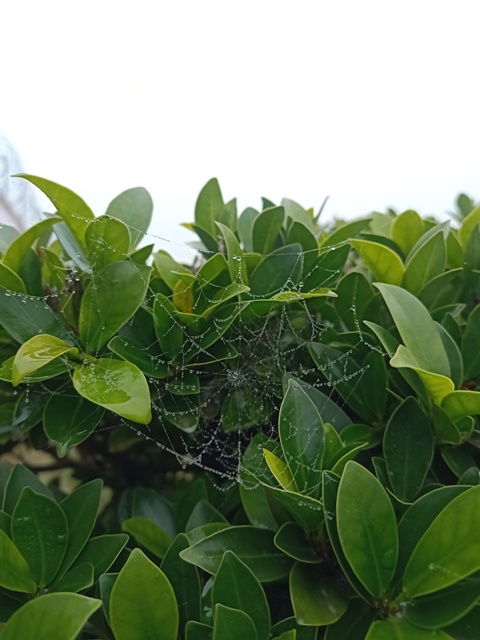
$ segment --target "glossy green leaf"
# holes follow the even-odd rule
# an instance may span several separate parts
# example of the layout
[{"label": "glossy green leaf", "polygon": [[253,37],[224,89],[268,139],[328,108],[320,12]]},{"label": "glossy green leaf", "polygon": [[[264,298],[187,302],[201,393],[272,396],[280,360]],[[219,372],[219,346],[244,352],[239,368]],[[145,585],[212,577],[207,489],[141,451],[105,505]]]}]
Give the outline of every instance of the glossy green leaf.
[{"label": "glossy green leaf", "polygon": [[84,241],[85,231],[88,224],[95,216],[84,200],[68,188],[43,178],[23,173],[19,173],[16,177],[20,177],[25,179],[36,186],[46,195],[56,208],[58,213],[63,219],[80,244],[84,246]]},{"label": "glossy green leaf", "polygon": [[276,247],[277,236],[282,228],[285,216],[285,211],[283,207],[273,207],[265,210],[257,215],[253,223],[252,233],[253,243],[253,251],[265,255],[271,253]]},{"label": "glossy green leaf", "polygon": [[442,408],[451,419],[456,420],[465,416],[478,415],[480,414],[480,392],[476,391],[460,390],[456,391],[453,391],[445,397],[442,402]]},{"label": "glossy green leaf", "polygon": [[317,565],[308,565],[296,562],[291,572],[289,581],[291,598],[296,620],[299,624],[307,626],[323,626],[332,624],[341,618],[347,609],[348,601],[342,594],[334,580],[324,575]]},{"label": "glossy green leaf", "polygon": [[217,604],[215,608],[214,621],[213,640],[257,640],[257,633],[253,621],[247,614],[242,611],[225,606],[221,604]]},{"label": "glossy green leaf", "polygon": [[299,384],[315,405],[322,418],[324,423],[328,422],[338,431],[342,430],[353,421],[348,416],[343,410],[330,396],[313,386],[308,384],[300,379],[287,374],[284,378],[283,382],[285,392],[288,385],[288,381],[292,379]]},{"label": "glossy green leaf", "polygon": [[450,636],[440,630],[435,631],[422,629],[412,625],[407,620],[400,618],[395,618],[391,617],[386,620],[373,622],[364,640],[452,640]]},{"label": "glossy green leaf", "polygon": [[477,535],[480,525],[480,485],[469,489],[449,502],[433,522],[415,547],[405,570],[403,588],[408,597],[416,597],[438,591],[455,583],[480,569],[480,541]]},{"label": "glossy green leaf", "polygon": [[157,524],[145,518],[139,517],[134,517],[124,521],[122,525],[122,530],[131,535],[142,545],[149,551],[159,558],[164,557],[172,541],[171,537]]},{"label": "glossy green leaf", "polygon": [[348,602],[348,608],[346,613],[335,623],[328,626],[325,636],[325,640],[364,640],[373,619],[373,612],[371,607],[358,598],[351,598]]},{"label": "glossy green leaf", "polygon": [[188,621],[191,620],[200,621],[200,611],[201,593],[199,576],[196,567],[186,562],[180,558],[179,553],[189,547],[189,542],[187,537],[183,534],[179,534],[170,546],[161,564],[161,569],[169,581],[174,591],[178,605],[179,617],[179,629],[181,636]]},{"label": "glossy green leaf", "polygon": [[119,574],[112,589],[110,599],[110,624],[117,640],[144,640],[148,638],[155,638],[159,640],[177,640],[178,624],[178,614],[177,603],[173,589],[163,572],[145,556],[143,552],[138,549],[134,549]]},{"label": "glossy green leaf", "polygon": [[226,246],[230,276],[233,283],[248,283],[248,276],[245,262],[242,258],[243,252],[237,239],[232,230],[217,221],[216,225],[222,234]]},{"label": "glossy green leaf", "polygon": [[275,531],[279,528],[272,512],[269,502],[266,489],[257,483],[254,486],[246,488],[245,483],[241,483],[239,489],[243,507],[248,517],[250,523],[257,528],[260,528]]},{"label": "glossy green leaf", "polygon": [[308,531],[315,531],[321,524],[323,520],[323,509],[320,501],[310,496],[299,493],[268,486],[267,493],[287,511],[292,516],[295,521]]},{"label": "glossy green leaf", "polygon": [[179,554],[183,559],[202,568],[209,573],[215,574],[219,567],[225,551],[231,550],[250,568],[258,580],[262,582],[267,582],[284,577],[288,574],[291,564],[291,560],[276,548],[273,541],[273,532],[245,525],[226,528],[202,540]]},{"label": "glossy green leaf", "polygon": [[65,573],[78,556],[86,544],[94,526],[100,503],[100,500],[103,483],[101,479],[96,479],[81,485],[61,501],[60,506],[66,518],[69,533],[67,546],[64,558],[58,573],[60,576]]},{"label": "glossy green leaf", "polygon": [[[200,499],[193,509],[185,525],[184,530],[188,532],[197,527],[206,524],[214,522],[219,523],[227,523],[226,518],[214,507],[210,503],[203,499]],[[177,509],[177,515],[178,513],[178,507]]]},{"label": "glossy green leaf", "polygon": [[21,277],[11,269],[4,264],[0,264],[0,289],[5,289],[14,292],[23,294],[27,293],[25,285]]},{"label": "glossy green leaf", "polygon": [[433,459],[434,447],[433,433],[428,420],[415,398],[408,396],[397,408],[393,413],[387,425],[384,436],[383,445],[384,453],[389,479],[396,496],[401,500],[410,501],[414,498],[422,486]]},{"label": "glossy green leaf", "polygon": [[192,620],[187,622],[185,629],[185,640],[212,640],[213,636],[213,628],[209,625]]},{"label": "glossy green leaf", "polygon": [[178,319],[175,308],[168,298],[160,294],[156,294],[153,310],[153,315],[155,330],[160,347],[169,359],[175,359],[181,351],[184,337],[184,330]]},{"label": "glossy green leaf", "polygon": [[195,223],[200,227],[211,234],[215,239],[216,235],[215,222],[218,218],[224,206],[224,202],[217,178],[211,178],[202,189],[197,199],[195,207]]},{"label": "glossy green leaf", "polygon": [[65,222],[58,222],[54,225],[53,229],[62,248],[65,255],[69,257],[79,270],[87,274],[92,274],[92,268],[86,256],[86,249],[84,250],[85,245],[80,243]]},{"label": "glossy green leaf", "polygon": [[169,371],[166,359],[153,345],[145,347],[132,338],[121,336],[116,336],[109,341],[108,345],[108,349],[123,359],[133,363],[144,373],[150,377],[161,379],[167,377]]},{"label": "glossy green leaf", "polygon": [[155,253],[153,257],[154,259],[154,265],[160,276],[171,290],[173,290],[180,279],[180,274],[191,275],[191,272],[181,264],[177,262],[166,252],[161,250]]},{"label": "glossy green leaf", "polygon": [[287,464],[283,460],[267,449],[264,448],[263,451],[267,465],[273,475],[282,488],[288,491],[297,491],[294,478]]},{"label": "glossy green leaf", "polygon": [[308,539],[304,529],[294,522],[285,522],[277,532],[274,539],[275,545],[282,551],[289,556],[301,562],[317,564],[321,561],[320,557],[313,551],[312,545]]},{"label": "glossy green leaf", "polygon": [[447,271],[432,279],[428,282],[418,294],[419,300],[430,310],[434,310],[457,301],[461,292],[463,278],[462,276],[463,270],[458,268]]},{"label": "glossy green leaf", "polygon": [[465,378],[468,379],[474,378],[480,375],[480,305],[477,305],[473,310],[468,317],[467,323],[462,338],[461,349],[465,370]]},{"label": "glossy green leaf", "polygon": [[94,584],[94,570],[93,565],[89,563],[84,563],[86,564],[79,565],[70,571],[67,572],[54,586],[50,587],[50,591],[61,592],[71,592],[76,593],[85,590]]},{"label": "glossy green leaf", "polygon": [[324,251],[316,260],[311,267],[309,263],[309,259],[306,255],[304,261],[303,280],[303,291],[310,291],[319,287],[327,287],[332,286],[339,278],[350,252],[350,245],[342,245],[342,246]]},{"label": "glossy green leaf", "polygon": [[101,358],[89,364],[76,365],[72,381],[77,392],[88,400],[109,410],[129,420],[143,424],[148,424],[151,420],[150,395],[148,385],[144,375],[136,366],[129,362],[105,358]]},{"label": "glossy green leaf", "polygon": [[[392,316],[405,346],[418,363],[421,369],[449,377],[450,373],[450,367],[441,338],[431,317],[427,310],[417,298],[402,288],[386,284],[375,283],[383,297]],[[415,324],[412,323],[411,318],[415,318]]]},{"label": "glossy green leaf", "polygon": [[123,260],[125,260],[130,249],[131,239],[129,229],[126,224],[114,218],[106,216],[100,216],[89,223],[86,229],[85,236],[85,240],[87,248],[87,258],[89,262],[98,271],[109,264]]},{"label": "glossy green leaf", "polygon": [[154,490],[141,487],[137,487],[131,493],[131,510],[120,518],[124,520],[130,517],[141,517],[146,518],[157,524],[173,538],[175,536],[176,530],[174,519],[173,508],[166,498]]},{"label": "glossy green leaf", "polygon": [[349,241],[354,249],[358,252],[366,266],[371,270],[377,280],[393,285],[401,285],[404,275],[404,266],[398,254],[384,245],[366,240],[355,239]]},{"label": "glossy green leaf", "polygon": [[298,244],[291,244],[280,248],[267,255],[259,264],[255,269],[251,276],[249,281],[251,292],[254,296],[271,296],[280,292],[291,289],[293,285],[298,283],[303,268],[302,247]]},{"label": "glossy green leaf", "polygon": [[424,227],[423,220],[415,210],[406,210],[393,220],[390,232],[392,240],[398,245],[406,256],[424,233]]},{"label": "glossy green leaf", "polygon": [[413,254],[409,255],[406,265],[405,272],[402,285],[413,294],[418,294],[427,283],[444,271],[446,263],[446,248],[443,230],[439,230],[425,242],[419,246]]},{"label": "glossy green leaf", "polygon": [[204,525],[199,526],[189,531],[185,534],[187,537],[191,546],[195,545],[206,538],[212,535],[231,527],[231,525],[227,523],[219,522],[211,522]]},{"label": "glossy green leaf", "polygon": [[478,575],[472,577],[433,594],[414,599],[407,604],[405,615],[408,621],[422,628],[433,629],[446,626],[459,620],[473,608],[480,598],[480,580]]},{"label": "glossy green leaf", "polygon": [[62,510],[54,501],[47,497],[36,493],[27,486],[23,491],[12,515],[11,529],[13,541],[28,563],[37,585],[44,587],[54,579],[60,567],[67,548],[68,538],[67,520]]},{"label": "glossy green leaf", "polygon": [[6,533],[0,528],[0,556],[1,560],[0,567],[0,586],[13,591],[35,594],[37,587],[30,569],[27,563],[18,549]]},{"label": "glossy green leaf", "polygon": [[152,218],[153,208],[153,201],[148,191],[142,187],[134,187],[121,193],[109,204],[105,215],[119,220],[126,224],[129,229],[131,238],[131,250],[135,248],[148,230]]},{"label": "glossy green leaf", "polygon": [[214,607],[218,604],[240,610],[247,614],[253,622],[257,633],[258,640],[270,640],[270,611],[263,588],[251,570],[232,552],[227,550],[224,555],[215,577],[212,595],[212,603]]},{"label": "glossy green leaf", "polygon": [[456,639],[460,638],[463,640],[477,640],[478,630],[480,627],[480,606],[477,605],[466,615],[458,621],[443,630],[450,635],[448,636]]},{"label": "glossy green leaf", "polygon": [[323,422],[317,409],[300,385],[290,379],[280,410],[279,421],[279,436],[286,462],[295,481],[295,485],[300,493],[318,498],[321,481],[322,464],[325,444],[325,434],[323,428]]},{"label": "glossy green leaf", "polygon": [[50,640],[75,640],[88,619],[101,605],[101,601],[96,599],[73,593],[51,593],[32,600],[25,604],[11,617],[3,628],[1,634],[2,640]]},{"label": "glossy green leaf", "polygon": [[118,330],[122,328],[134,314],[142,303],[147,290],[151,268],[126,261],[121,261],[108,265],[95,274],[85,290],[80,308],[79,329],[80,336],[89,353],[96,353],[103,347]]},{"label": "glossy green leaf", "polygon": [[237,227],[237,232],[245,251],[252,253],[253,251],[253,243],[252,230],[254,221],[259,212],[255,209],[251,207],[247,207],[239,217]]},{"label": "glossy green leaf", "polygon": [[86,440],[93,432],[104,416],[104,410],[97,405],[91,403],[83,397],[77,394],[69,387],[65,393],[60,393],[50,396],[45,406],[43,418],[44,431],[49,438],[55,444],[59,458],[65,456],[71,448]]},{"label": "glossy green leaf", "polygon": [[337,500],[337,518],[338,532],[343,551],[356,576],[374,597],[381,597],[386,591],[394,574],[398,552],[398,539],[395,515],[389,498],[379,481],[368,471],[356,462],[350,461],[346,466],[340,483]]},{"label": "glossy green leaf", "polygon": [[258,426],[268,423],[270,416],[270,408],[268,402],[253,390],[249,389],[242,389],[233,391],[227,395],[222,405],[222,427],[225,432],[237,432],[240,430]]},{"label": "glossy green leaf", "polygon": [[74,567],[87,563],[91,563],[94,568],[94,580],[97,581],[102,574],[107,572],[122,550],[128,541],[128,536],[125,534],[106,534],[89,539],[78,556],[74,563]]},{"label": "glossy green leaf", "polygon": [[306,225],[298,221],[292,224],[288,231],[287,239],[289,244],[296,243],[300,244],[302,246],[304,259],[303,272],[304,276],[308,275],[314,267],[318,258],[318,243],[317,239],[311,230]]},{"label": "glossy green leaf", "polygon": [[363,230],[368,227],[371,221],[371,218],[362,218],[364,219],[357,220],[341,225],[330,234],[322,238],[319,243],[321,247],[331,247],[354,238]]}]

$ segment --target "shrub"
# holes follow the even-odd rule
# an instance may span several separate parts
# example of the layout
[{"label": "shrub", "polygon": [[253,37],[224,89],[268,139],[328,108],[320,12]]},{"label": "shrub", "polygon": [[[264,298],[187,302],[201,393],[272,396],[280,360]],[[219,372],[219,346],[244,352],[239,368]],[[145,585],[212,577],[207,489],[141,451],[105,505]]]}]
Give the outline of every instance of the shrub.
[{"label": "shrub", "polygon": [[322,225],[317,214],[287,199],[279,207],[264,199],[261,213],[250,207],[237,216],[236,201],[224,202],[216,179],[204,186],[195,205],[195,223],[184,225],[197,234],[198,257],[191,267],[178,263],[167,251],[139,245],[150,224],[153,203],[145,189],[130,189],[113,200],[104,216],[96,217],[80,197],[57,183],[23,174],[50,198],[57,211],[20,235],[5,225],[0,230],[0,438],[2,455],[0,487],[0,640],[115,638],[119,640],[260,640],[477,638],[480,625],[480,495],[478,415],[480,411],[480,212],[466,196],[459,196],[458,228],[420,217],[415,211],[376,213],[353,222]]}]

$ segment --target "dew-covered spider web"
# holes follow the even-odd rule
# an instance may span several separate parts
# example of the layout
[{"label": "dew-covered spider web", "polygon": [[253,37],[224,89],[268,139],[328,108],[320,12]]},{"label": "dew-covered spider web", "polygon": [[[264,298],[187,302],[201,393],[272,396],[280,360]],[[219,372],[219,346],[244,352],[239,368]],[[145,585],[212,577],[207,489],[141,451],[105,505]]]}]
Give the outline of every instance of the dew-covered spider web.
[{"label": "dew-covered spider web", "polygon": [[[352,367],[351,353],[358,347],[379,351],[366,341],[357,313],[357,306],[362,304],[361,296],[354,291],[348,306],[333,313],[328,303],[334,294],[316,298],[304,296],[304,283],[316,269],[325,269],[324,279],[316,287],[334,291],[341,275],[356,267],[349,256],[339,267],[330,268],[327,258],[325,263],[309,260],[309,254],[313,251],[300,251],[292,265],[292,276],[266,296],[261,293],[241,292],[219,305],[225,290],[225,283],[200,282],[191,313],[201,313],[215,305],[223,306],[223,311],[208,328],[191,334],[175,357],[175,365],[159,348],[158,335],[145,331],[141,348],[153,363],[170,371],[169,375],[157,376],[145,372],[151,395],[152,421],[145,425],[117,416],[99,425],[96,432],[130,431],[134,438],[148,443],[170,457],[172,469],[201,469],[209,474],[217,486],[224,488],[231,483],[242,482],[242,455],[254,436],[260,433],[277,442],[279,413],[288,380],[293,378],[318,390],[328,405],[327,418],[341,426],[356,420],[344,392],[338,393],[339,386],[348,381],[352,390],[368,369],[368,365]],[[56,271],[58,286],[44,292],[42,297],[10,292],[16,300],[16,314],[25,315],[22,309],[27,300],[35,300],[53,315],[70,314],[82,286],[82,271],[73,259],[60,264],[47,246],[47,268]],[[216,252],[204,250],[195,254],[191,264],[180,264],[182,272],[175,272],[174,261],[178,246],[175,242],[147,232],[140,246],[155,245],[155,251],[172,257],[171,273],[176,273],[182,285],[169,292],[163,286],[162,293],[175,308],[178,301],[190,295],[192,279],[201,277],[203,265],[218,253],[228,254],[221,241]],[[330,333],[347,332],[349,345],[342,345],[341,354],[320,366],[312,360],[308,350],[309,343],[322,341]],[[52,394],[52,385],[47,382],[20,385],[16,392],[25,412],[36,394]],[[163,338],[167,342],[183,322],[182,317],[173,311]],[[143,321],[140,311],[119,332],[119,337],[131,335]],[[147,298],[149,305],[159,292],[157,281],[149,280],[147,284]],[[231,285],[243,285],[241,258],[234,255],[239,270],[231,278]],[[102,237],[97,239],[99,251],[105,251],[105,244],[113,252],[119,250]],[[330,246],[321,256],[345,249],[345,244],[341,242]],[[79,341],[75,332],[68,329],[73,344]],[[207,340],[206,331],[217,333]],[[150,255],[146,264],[156,264]],[[291,252],[286,251],[285,258],[291,260]]]}]

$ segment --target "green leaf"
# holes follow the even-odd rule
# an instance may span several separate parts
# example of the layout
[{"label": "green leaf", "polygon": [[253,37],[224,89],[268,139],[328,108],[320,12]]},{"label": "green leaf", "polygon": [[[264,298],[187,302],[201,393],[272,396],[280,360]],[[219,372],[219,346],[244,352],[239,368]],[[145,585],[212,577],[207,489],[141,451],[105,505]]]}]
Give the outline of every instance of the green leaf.
[{"label": "green leaf", "polygon": [[447,588],[430,595],[408,601],[405,611],[405,616],[408,621],[417,626],[429,629],[435,629],[439,627],[444,627],[457,621],[467,614],[477,603],[480,597],[480,580],[477,576],[459,582]]},{"label": "green leaf", "polygon": [[307,626],[324,626],[334,623],[341,618],[347,609],[348,601],[341,593],[334,580],[322,574],[317,565],[308,565],[296,563],[291,571],[289,581],[291,598],[296,620],[299,624]]},{"label": "green leaf", "polygon": [[236,390],[227,395],[222,405],[222,429],[226,432],[236,432],[268,423],[270,416],[270,408],[267,402],[260,395],[249,389],[243,389],[241,390]]},{"label": "green leaf", "polygon": [[84,247],[74,235],[65,222],[59,222],[54,225],[54,231],[61,246],[64,252],[80,270],[88,274],[92,274],[92,268],[87,259]]},{"label": "green leaf", "polygon": [[22,344],[37,334],[50,334],[67,341],[71,341],[72,335],[60,321],[53,310],[46,303],[44,297],[26,296],[17,295],[0,287],[0,323],[16,342]]},{"label": "green leaf", "polygon": [[183,346],[184,334],[184,330],[178,319],[176,309],[167,297],[161,294],[156,294],[153,310],[154,325],[160,347],[169,359],[175,359],[179,354]]},{"label": "green leaf", "polygon": [[425,242],[419,246],[415,252],[409,256],[406,266],[402,285],[413,294],[418,294],[426,284],[445,270],[446,260],[446,249],[443,231],[439,230]]},{"label": "green leaf", "polygon": [[93,585],[94,581],[94,570],[93,565],[89,563],[79,565],[70,571],[69,571],[57,582],[50,589],[51,591],[60,592],[75,592],[82,591]]},{"label": "green leaf", "polygon": [[103,409],[97,405],[91,403],[68,386],[64,392],[55,394],[50,396],[45,406],[43,418],[44,432],[55,445],[58,457],[64,457],[70,449],[84,441],[91,435],[102,419],[104,415]]},{"label": "green leaf", "polygon": [[297,491],[294,478],[287,464],[273,453],[264,447],[263,452],[267,464],[270,471],[282,488],[288,491]]},{"label": "green leaf", "polygon": [[3,257],[3,265],[17,274],[19,274],[24,260],[33,243],[38,240],[43,233],[51,228],[61,218],[51,218],[41,221],[31,227],[12,242],[6,251]]},{"label": "green leaf", "polygon": [[12,513],[25,487],[29,487],[35,491],[35,493],[43,495],[53,499],[52,493],[38,477],[38,476],[22,464],[16,464],[10,474],[6,485],[3,505],[3,509],[8,515]]},{"label": "green leaf", "polygon": [[180,278],[180,274],[186,274],[191,275],[190,271],[181,264],[177,262],[165,251],[158,251],[153,255],[154,265],[160,276],[170,289],[173,291]]},{"label": "green leaf", "polygon": [[284,577],[288,574],[291,564],[291,560],[276,548],[273,541],[273,532],[249,526],[239,526],[226,528],[205,538],[179,554],[183,559],[199,567],[212,574],[216,573],[226,550],[231,550],[249,567],[260,582],[268,582]]},{"label": "green leaf", "polygon": [[282,551],[289,556],[301,562],[317,564],[321,561],[320,557],[315,553],[310,542],[307,538],[306,534],[303,528],[294,522],[285,522],[277,532],[274,539],[275,545]]},{"label": "green leaf", "polygon": [[318,243],[317,239],[310,229],[305,224],[297,221],[292,224],[288,231],[287,239],[289,244],[297,243],[301,245],[303,250],[304,263],[303,270],[303,278],[310,274],[316,263],[318,258]]},{"label": "green leaf", "polygon": [[364,640],[452,640],[452,638],[440,630],[424,630],[410,624],[407,620],[399,618],[390,618],[384,621],[377,621],[373,623]]},{"label": "green leaf", "polygon": [[213,636],[213,628],[209,625],[192,620],[187,622],[185,629],[185,636],[186,640],[212,640]]},{"label": "green leaf", "polygon": [[291,635],[284,639],[283,634],[290,632],[294,631],[294,640],[317,640],[317,628],[298,625],[294,617],[288,617],[276,623],[272,628],[272,635],[276,637],[278,634],[282,634],[280,637],[283,640],[291,640]]},{"label": "green leaf", "polygon": [[480,485],[469,489],[448,503],[432,523],[414,549],[405,571],[403,586],[404,591],[410,598],[436,592],[455,583],[480,569],[480,540],[477,534],[480,527]]},{"label": "green leaf", "polygon": [[370,218],[365,218],[353,221],[342,225],[335,229],[331,234],[324,237],[320,240],[319,245],[325,248],[334,246],[346,241],[348,241],[352,238],[356,237],[361,231],[368,227],[372,219]]},{"label": "green leaf", "polygon": [[348,608],[346,613],[335,623],[329,626],[326,631],[325,640],[364,640],[373,619],[373,612],[371,607],[358,598],[351,598],[348,603]]},{"label": "green leaf", "polygon": [[408,501],[413,500],[422,486],[433,459],[434,447],[433,434],[428,420],[414,397],[407,397],[394,411],[386,427],[383,443],[384,453],[389,479],[395,495],[401,500]]},{"label": "green leaf", "polygon": [[202,189],[196,202],[195,209],[195,223],[201,228],[206,231],[215,238],[217,234],[214,222],[219,219],[218,218],[224,206],[224,202],[217,178],[211,178]]},{"label": "green leaf", "polygon": [[248,283],[248,278],[246,264],[244,258],[242,260],[243,252],[235,235],[230,229],[217,221],[216,225],[220,230],[224,239],[227,251],[230,276],[233,283]]},{"label": "green leaf", "polygon": [[322,418],[325,423],[329,423],[338,431],[343,430],[346,426],[351,424],[352,421],[339,405],[326,394],[315,387],[299,379],[287,374],[284,377],[284,390],[288,385],[288,381],[291,379],[295,380],[305,392],[315,405]]},{"label": "green leaf", "polygon": [[143,552],[138,549],[134,549],[119,574],[112,589],[110,599],[110,624],[114,633],[116,640],[146,640],[150,638],[160,640],[177,640],[178,624],[178,614],[177,603],[173,589],[168,580],[161,570],[147,558]]},{"label": "green leaf", "polygon": [[10,538],[1,528],[0,530],[0,556],[1,560],[0,567],[0,586],[12,591],[28,593],[34,594],[38,590],[29,567],[22,555]]},{"label": "green leaf", "polygon": [[81,595],[72,593],[50,593],[25,603],[17,612],[15,612],[3,628],[1,634],[2,640],[53,640],[75,640],[90,616],[101,606],[101,601]]},{"label": "green leaf", "polygon": [[[195,528],[212,522],[219,523],[227,523],[226,518],[214,507],[207,501],[203,499],[200,499],[193,509],[184,527],[185,531],[188,532]],[[177,508],[177,518],[178,516],[178,506]]]},{"label": "green leaf", "polygon": [[334,285],[340,276],[350,252],[350,245],[342,245],[342,246],[324,251],[316,260],[314,264],[307,270],[309,264],[309,260],[307,256],[304,257],[303,282],[304,286],[302,291],[310,291],[320,287],[326,287]]},{"label": "green leaf", "polygon": [[126,224],[130,231],[131,241],[130,250],[133,250],[141,240],[148,229],[152,218],[153,208],[153,201],[148,191],[142,187],[136,187],[127,190],[121,193],[109,204],[105,215],[119,220]]},{"label": "green leaf", "polygon": [[253,251],[253,235],[252,237],[253,224],[255,219],[259,213],[257,210],[251,207],[247,207],[242,213],[239,218],[237,226],[237,232],[245,251],[252,253]]},{"label": "green leaf", "polygon": [[258,265],[253,272],[250,278],[250,287],[252,295],[257,296],[271,296],[275,294],[291,288],[298,283],[300,275],[302,271],[303,263],[302,250],[300,244],[291,244],[280,248],[267,255]]},{"label": "green leaf", "polygon": [[119,220],[106,216],[100,216],[89,223],[85,233],[85,239],[87,247],[87,258],[90,264],[98,271],[109,264],[123,260],[125,260],[130,249],[131,241],[130,233],[127,225]]},{"label": "green leaf", "polygon": [[392,240],[398,245],[406,256],[424,233],[424,224],[422,219],[416,211],[412,210],[406,210],[394,219],[390,231]]},{"label": "green leaf", "polygon": [[452,625],[448,626],[444,631],[449,634],[452,638],[464,640],[477,640],[478,632],[480,625],[480,606],[477,605],[466,615],[461,619]]},{"label": "green leaf", "polygon": [[150,395],[148,385],[144,375],[135,365],[129,362],[116,360],[109,358],[101,358],[89,364],[76,365],[72,381],[77,392],[88,400],[109,410],[129,420],[143,424],[148,424],[152,419],[150,403]]},{"label": "green leaf", "polygon": [[268,494],[272,496],[293,518],[299,524],[307,531],[313,532],[320,526],[323,520],[323,512],[322,505],[320,501],[312,497],[266,485]]},{"label": "green leaf", "polygon": [[271,253],[276,247],[277,236],[282,228],[285,216],[285,212],[284,208],[280,206],[267,209],[257,215],[253,223],[252,231],[253,245],[253,252],[265,255]]},{"label": "green leaf", "polygon": [[381,597],[387,590],[394,573],[398,552],[398,539],[395,515],[389,498],[379,481],[368,471],[356,462],[350,461],[346,466],[340,483],[337,500],[337,516],[338,532],[343,551],[355,574],[373,597]]},{"label": "green leaf", "polygon": [[458,233],[458,238],[462,246],[465,248],[475,227],[480,224],[480,206],[477,206],[465,217],[462,223]]},{"label": "green leaf", "polygon": [[219,604],[243,611],[250,617],[254,624],[257,634],[258,640],[270,640],[270,611],[263,588],[251,570],[231,551],[226,550],[215,577],[212,595],[212,603],[214,607]]},{"label": "green leaf", "polygon": [[181,634],[189,620],[200,621],[200,611],[201,593],[199,576],[196,568],[180,558],[179,553],[189,547],[189,542],[187,537],[183,534],[179,534],[174,540],[170,546],[161,564],[161,569],[169,581],[174,591],[178,605],[179,617],[179,629]]},{"label": "green leaf", "polygon": [[96,273],[88,285],[83,296],[80,309],[79,328],[80,336],[89,353],[97,353],[110,339],[132,317],[144,300],[151,271],[150,267],[139,265],[132,262],[122,261],[108,265]]},{"label": "green leaf", "polygon": [[[424,305],[414,296],[402,288],[386,284],[375,283],[383,297],[392,316],[396,326],[405,345],[418,363],[421,369],[449,377],[450,373],[450,368],[443,344],[434,322]],[[411,322],[413,317],[416,322]]]},{"label": "green leaf", "polygon": [[398,254],[384,245],[366,240],[354,239],[349,242],[359,254],[365,264],[372,272],[377,280],[393,285],[401,285],[404,275],[404,266]]},{"label": "green leaf", "polygon": [[168,376],[169,370],[165,359],[156,347],[156,345],[143,346],[133,338],[122,336],[116,336],[108,342],[108,349],[123,359],[133,363],[144,373],[148,376],[153,378],[162,379]]},{"label": "green leaf", "polygon": [[286,462],[294,479],[295,485],[300,493],[314,497],[318,497],[320,490],[322,465],[325,443],[325,434],[323,428],[323,422],[317,408],[299,384],[290,379],[287,390],[281,405],[279,417],[279,436]]},{"label": "green leaf", "polygon": [[37,585],[44,587],[54,579],[61,565],[68,544],[68,530],[66,518],[61,508],[51,499],[43,495],[37,494],[27,486],[23,491],[12,515],[11,529],[13,541],[28,563]]},{"label": "green leaf", "polygon": [[33,337],[22,345],[16,353],[12,369],[12,385],[17,386],[28,376],[53,360],[69,353],[76,355],[78,354],[78,349],[72,347],[62,339],[46,334],[42,334]]},{"label": "green leaf", "polygon": [[447,395],[442,402],[442,408],[449,417],[455,421],[462,417],[480,414],[480,392],[476,391],[460,390],[456,390]]},{"label": "green leaf", "polygon": [[40,189],[50,200],[56,208],[58,213],[63,219],[73,234],[83,247],[84,243],[85,230],[90,220],[94,219],[94,214],[82,198],[69,189],[51,181],[40,177],[23,173],[19,173],[14,177],[20,177],[25,179]]},{"label": "green leaf", "polygon": [[131,535],[142,545],[149,551],[159,558],[164,557],[173,539],[157,524],[146,518],[140,517],[134,517],[124,521],[122,525],[122,530]]},{"label": "green leaf", "polygon": [[102,574],[107,572],[122,550],[128,541],[128,536],[125,534],[107,534],[92,538],[87,542],[78,556],[74,563],[74,567],[87,563],[91,563],[94,568],[94,580],[97,581]]},{"label": "green leaf", "polygon": [[463,335],[461,345],[461,351],[465,369],[465,379],[471,379],[480,375],[480,303],[473,310],[468,317],[467,323]]},{"label": "green leaf", "polygon": [[446,271],[428,282],[418,294],[419,300],[430,310],[435,310],[449,304],[455,303],[458,299],[461,292],[463,281],[463,270],[458,268]]},{"label": "green leaf", "polygon": [[100,500],[103,483],[101,479],[95,479],[80,486],[64,498],[60,504],[61,509],[65,515],[69,531],[68,542],[64,558],[58,573],[61,577],[66,572],[78,556],[86,544],[94,526],[100,503]]},{"label": "green leaf", "polygon": [[257,633],[253,621],[247,614],[242,611],[225,606],[221,604],[216,604],[214,618],[215,618],[213,636],[213,640],[257,640]]}]

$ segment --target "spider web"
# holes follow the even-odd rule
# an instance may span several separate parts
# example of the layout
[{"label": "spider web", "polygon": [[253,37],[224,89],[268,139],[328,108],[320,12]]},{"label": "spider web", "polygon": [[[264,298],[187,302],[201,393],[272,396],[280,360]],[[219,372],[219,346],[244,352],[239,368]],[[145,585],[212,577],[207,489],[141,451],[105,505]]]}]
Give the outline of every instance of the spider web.
[{"label": "spider web", "polygon": [[[174,457],[179,469],[199,468],[209,474],[219,489],[227,490],[232,483],[242,482],[242,455],[254,436],[259,433],[278,441],[277,421],[288,375],[307,382],[337,403],[339,411],[348,410],[336,390],[337,385],[353,377],[359,380],[366,370],[361,366],[354,372],[348,369],[347,358],[364,339],[357,316],[355,301],[348,311],[354,317],[356,338],[353,346],[338,359],[320,370],[314,362],[305,358],[308,342],[321,340],[323,334],[334,326],[309,307],[308,301],[302,298],[303,283],[290,278],[276,293],[290,295],[289,301],[271,303],[271,311],[256,314],[254,304],[247,322],[243,320],[240,312],[241,300],[231,303],[231,316],[223,319],[229,326],[225,332],[220,322],[217,328],[219,337],[212,346],[199,350],[207,365],[193,366],[188,361],[190,345],[178,355],[175,384],[189,383],[189,376],[195,373],[200,377],[202,391],[197,404],[193,402],[191,407],[186,406],[182,396],[170,395],[168,405],[162,400],[172,381],[147,376],[152,398],[152,422],[148,425],[139,425],[117,416],[113,425],[97,427],[97,431],[125,427],[144,440]],[[68,306],[79,286],[81,275],[72,261],[62,290],[52,291],[43,296],[44,307],[54,314],[59,305]],[[164,249],[174,258],[179,244],[148,232],[141,245],[155,243],[155,250]],[[236,403],[238,412],[243,414],[243,427],[237,428],[231,424],[226,425],[222,408],[230,401]],[[39,386],[24,385],[21,401],[27,406],[34,393],[52,393],[44,382]],[[188,266],[194,274],[214,253],[202,250]],[[233,346],[237,355],[218,361],[212,366],[219,345],[227,353]],[[211,305],[218,301],[214,295],[207,295],[203,290],[204,304]],[[11,292],[21,303],[34,296]],[[340,275],[341,269],[330,271],[324,282]],[[198,412],[200,416],[196,428],[189,428]],[[156,346],[152,343],[144,348],[147,353]],[[239,260],[238,283],[242,282]],[[376,346],[366,344],[368,348],[379,350]],[[329,250],[334,252],[339,246],[331,246]],[[305,258],[308,252],[304,252],[298,259]],[[338,375],[339,365],[344,375]],[[78,340],[72,331],[72,340]],[[173,315],[172,322],[179,322]],[[134,318],[126,326],[127,331]]]}]

